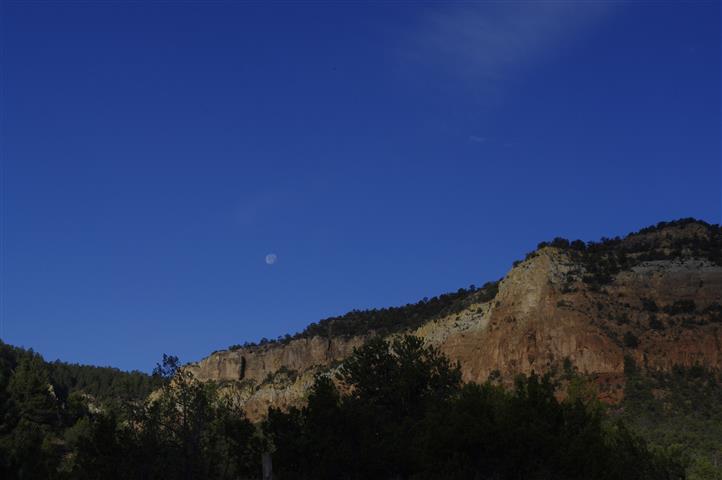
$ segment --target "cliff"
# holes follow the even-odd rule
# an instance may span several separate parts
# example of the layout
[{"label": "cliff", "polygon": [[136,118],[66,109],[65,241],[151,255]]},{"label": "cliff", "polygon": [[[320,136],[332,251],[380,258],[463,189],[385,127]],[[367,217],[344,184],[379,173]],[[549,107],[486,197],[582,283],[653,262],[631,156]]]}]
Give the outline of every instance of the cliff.
[{"label": "cliff", "polygon": [[[544,245],[516,264],[498,284],[498,293],[490,299],[483,290],[469,294],[453,313],[430,318],[406,332],[418,335],[461,364],[464,381],[483,382],[490,377],[508,381],[517,373],[560,371],[573,368],[596,377],[603,398],[613,403],[623,396],[625,357],[645,369],[666,371],[677,365],[722,369],[722,235],[718,226],[687,220],[648,228],[621,239],[608,239],[593,245],[559,239]],[[188,367],[199,379],[218,381],[240,389],[249,418],[261,418],[271,405],[283,408],[302,402],[315,374],[336,367],[374,332],[366,332],[358,336],[300,337],[287,341],[218,352]]]}]

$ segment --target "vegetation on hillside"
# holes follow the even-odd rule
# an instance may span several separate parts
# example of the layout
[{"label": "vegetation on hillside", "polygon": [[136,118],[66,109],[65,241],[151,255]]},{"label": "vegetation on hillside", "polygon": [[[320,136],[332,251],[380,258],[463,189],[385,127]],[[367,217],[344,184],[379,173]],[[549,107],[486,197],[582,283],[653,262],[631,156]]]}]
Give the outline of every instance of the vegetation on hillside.
[{"label": "vegetation on hillside", "polygon": [[685,479],[684,468],[673,456],[653,450],[618,422],[608,427],[593,397],[571,394],[563,403],[555,397],[556,385],[547,377],[520,377],[512,391],[491,383],[462,385],[459,368],[433,348],[425,347],[420,338],[405,336],[390,343],[378,337],[356,351],[338,371],[339,388],[328,376],[318,376],[306,406],[286,412],[272,410],[263,425],[254,426],[246,419],[233,392],[221,392],[214,382],[201,383],[179,368],[178,358],[165,356],[153,375],[163,386],[147,399],[91,410],[82,396],[75,396],[72,402],[61,403],[50,387],[49,366],[39,355],[26,355],[11,369],[1,370],[0,476],[4,479],[115,480],[245,479],[260,478],[262,452],[271,450],[277,479],[463,479],[474,478],[521,479]]},{"label": "vegetation on hillside", "polygon": [[289,335],[273,340],[263,339],[258,343],[246,343],[242,345],[233,345],[228,348],[234,350],[241,348],[262,345],[275,342],[286,343],[294,339],[318,336],[323,337],[348,337],[360,335],[374,334],[383,336],[389,334],[416,329],[428,321],[462,311],[473,303],[481,303],[490,301],[495,297],[498,290],[498,281],[487,283],[479,288],[473,285],[466,288],[461,288],[455,292],[444,294],[430,298],[425,298],[416,303],[408,304],[403,306],[364,310],[353,310],[341,316],[330,317],[311,324],[301,332],[293,336]]},{"label": "vegetation on hillside", "polygon": [[[571,241],[560,236],[549,242],[540,242],[538,249],[549,246],[562,249],[572,254],[572,257],[585,267],[584,281],[593,286],[608,284],[617,273],[631,268],[645,261],[664,260],[682,258],[692,258],[705,259],[717,265],[722,265],[722,227],[691,218],[686,218],[668,222],[660,222],[656,225],[644,228],[625,237],[603,238],[598,242]],[[691,225],[697,225],[704,231],[703,235],[675,235],[675,231]],[[527,254],[527,258],[536,255],[537,251]]]},{"label": "vegetation on hillside", "polygon": [[[166,357],[152,377],[146,375],[147,385],[139,389],[137,382],[107,380],[103,375],[116,375],[122,378],[136,378],[106,368],[90,374],[92,367],[77,369],[80,378],[60,376],[69,382],[60,389],[52,382],[58,363],[45,363],[39,354],[3,345],[0,369],[0,478],[26,480],[199,479],[224,479],[257,478],[260,455],[260,438],[231,395],[219,395],[216,384],[199,382],[180,369],[176,357]],[[117,389],[127,389],[120,396],[124,401],[112,401],[100,404],[77,385],[84,385],[101,397],[117,395]],[[160,388],[152,396],[146,387],[151,386]],[[63,388],[70,393],[65,397],[55,394]],[[67,366],[63,374],[75,371],[73,366]],[[142,397],[135,397],[138,391],[143,391]]]},{"label": "vegetation on hillside", "polygon": [[549,377],[520,377],[511,392],[491,383],[461,385],[460,370],[433,348],[424,347],[422,339],[408,336],[391,342],[376,338],[360,349],[341,367],[335,382],[324,376],[318,377],[305,407],[284,412],[272,409],[262,429],[273,448],[274,469],[279,479],[397,478],[406,479],[460,479],[483,478],[510,479],[666,479],[685,478],[683,465],[667,454],[649,449],[645,442],[618,423],[609,426],[604,422],[603,411],[594,398],[571,394],[563,403],[555,397],[556,386]]},{"label": "vegetation on hillside", "polygon": [[[539,243],[536,250],[527,254],[526,260],[536,255],[539,249],[549,246],[562,249],[570,253],[585,269],[583,280],[594,290],[612,281],[614,275],[646,261],[686,258],[705,259],[717,265],[722,265],[722,227],[692,218],[684,218],[675,221],[663,222],[647,227],[623,237],[603,238],[599,241],[570,240],[558,237],[551,241]],[[480,289],[474,286],[411,303],[404,306],[352,311],[340,316],[330,317],[311,324],[301,332],[294,335],[289,334],[273,339],[262,338],[259,342],[248,342],[229,346],[230,350],[276,343],[284,344],[298,338],[323,337],[346,337],[371,334],[384,335],[412,330],[431,320],[461,311],[472,303],[480,303],[492,300],[498,291],[499,281],[485,283]],[[705,232],[702,236],[674,235],[674,231],[696,224]],[[513,263],[518,266],[520,260]]]},{"label": "vegetation on hillside", "polygon": [[125,372],[115,368],[73,364],[59,361],[45,362],[36,352],[6,344],[0,340],[0,378],[5,378],[22,363],[37,358],[44,364],[44,370],[53,394],[59,401],[64,402],[72,395],[79,396],[86,396],[95,403],[100,404],[125,399],[129,400],[145,398],[149,393],[160,386],[159,379],[145,373],[138,371]]},{"label": "vegetation on hillside", "polygon": [[72,458],[63,465],[64,478],[75,479],[121,480],[132,479],[211,479],[225,480],[260,477],[261,441],[254,426],[245,417],[236,397],[231,394],[221,394],[214,382],[199,382],[188,372],[181,369],[177,358],[164,355],[163,362],[156,370],[156,376],[164,380],[163,387],[154,397],[138,404],[128,406],[121,414],[101,412],[89,418],[71,446]]},{"label": "vegetation on hillside", "polygon": [[[483,385],[461,384],[459,370],[436,350],[408,335],[389,343],[383,336],[416,328],[426,322],[496,297],[497,281],[399,307],[352,312],[320,321],[293,337],[287,336],[280,341],[315,336],[378,335],[340,366],[337,377],[318,376],[305,407],[283,412],[273,409],[262,425],[253,426],[245,417],[236,397],[213,382],[200,383],[178,368],[177,358],[166,356],[153,375],[43,360],[37,353],[0,343],[0,479],[234,479],[259,477],[261,452],[272,450],[277,478],[343,478],[464,479],[468,478],[603,479],[611,478],[722,480],[722,380],[717,373],[698,368],[663,373],[642,371],[629,359],[625,373],[627,380],[623,404],[606,411],[573,374],[563,380],[570,388],[564,402],[557,399],[559,385],[549,377],[519,378],[511,391],[491,380]],[[682,220],[644,229],[623,239],[604,239],[597,244],[555,239],[550,245],[570,251],[586,266],[586,280],[592,287],[604,284],[616,273],[647,260],[694,257],[722,265],[721,227],[691,220]],[[669,316],[683,322],[720,321],[722,309],[717,303],[700,310],[691,299],[662,306],[644,298],[643,307],[650,315],[650,329]],[[693,223],[700,225],[702,234],[694,237],[669,234]],[[298,373],[287,369],[265,379],[276,384]],[[629,349],[639,345],[639,338],[629,331],[622,340]],[[564,372],[574,371],[570,362]]]},{"label": "vegetation on hillside", "polygon": [[677,366],[672,372],[650,372],[640,370],[631,359],[627,359],[625,371],[626,380],[625,397],[622,403],[613,409],[611,417],[622,419],[630,428],[641,435],[656,447],[675,452],[686,458],[689,464],[688,472],[690,480],[722,480],[722,379],[719,373],[699,367],[685,369]]}]

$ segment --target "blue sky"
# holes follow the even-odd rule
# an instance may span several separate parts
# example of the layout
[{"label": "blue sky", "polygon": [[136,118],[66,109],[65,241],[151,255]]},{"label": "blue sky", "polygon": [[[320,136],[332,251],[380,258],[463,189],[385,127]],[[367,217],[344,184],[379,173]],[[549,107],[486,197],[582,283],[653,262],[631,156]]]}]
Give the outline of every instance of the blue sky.
[{"label": "blue sky", "polygon": [[[35,349],[51,359],[150,370],[164,351],[191,361],[231,344],[298,331],[310,322],[356,308],[396,305],[498,278],[538,242],[558,235],[589,240],[626,233],[659,221],[691,216],[719,224],[722,209],[720,151],[720,8],[718,3],[535,2],[329,6],[325,1],[297,7],[286,1],[273,6],[187,3],[40,2],[2,3],[2,340]],[[278,256],[272,266],[263,261],[270,252]]]}]

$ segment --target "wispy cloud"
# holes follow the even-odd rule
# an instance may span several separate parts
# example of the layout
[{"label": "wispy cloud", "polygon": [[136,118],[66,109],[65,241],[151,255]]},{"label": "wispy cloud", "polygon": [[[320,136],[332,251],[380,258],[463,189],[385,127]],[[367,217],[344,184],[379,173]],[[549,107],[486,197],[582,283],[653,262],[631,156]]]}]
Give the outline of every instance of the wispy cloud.
[{"label": "wispy cloud", "polygon": [[476,81],[491,82],[504,79],[518,71],[529,67],[567,46],[572,45],[579,36],[590,29],[611,10],[611,3],[601,2],[571,2],[557,1],[491,3],[468,6],[449,7],[432,11],[425,15],[411,36],[405,53],[417,62],[432,66],[441,66],[453,74]]},{"label": "wispy cloud", "polygon": [[485,143],[487,140],[487,138],[482,136],[470,135],[468,139],[470,141],[468,142],[477,143]]}]

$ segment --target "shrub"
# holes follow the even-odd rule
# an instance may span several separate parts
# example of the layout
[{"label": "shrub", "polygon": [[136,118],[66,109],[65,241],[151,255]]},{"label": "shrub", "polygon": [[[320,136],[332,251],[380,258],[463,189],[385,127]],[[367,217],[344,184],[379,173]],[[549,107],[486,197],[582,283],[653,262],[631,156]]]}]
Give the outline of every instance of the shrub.
[{"label": "shrub", "polygon": [[651,299],[647,298],[641,298],[640,301],[641,299],[642,308],[646,311],[651,312],[653,313],[658,311],[658,307],[655,301]]},{"label": "shrub", "polygon": [[655,315],[650,316],[650,321],[649,323],[650,327],[654,330],[660,330],[664,329],[664,325],[660,320],[659,321]]},{"label": "shrub", "polygon": [[682,314],[689,313],[694,313],[696,310],[696,305],[694,300],[678,300],[669,305],[668,305],[663,308],[664,312],[670,315]]},{"label": "shrub", "polygon": [[623,340],[625,346],[629,348],[637,348],[639,345],[639,341],[637,337],[632,333],[627,331],[624,335]]}]

